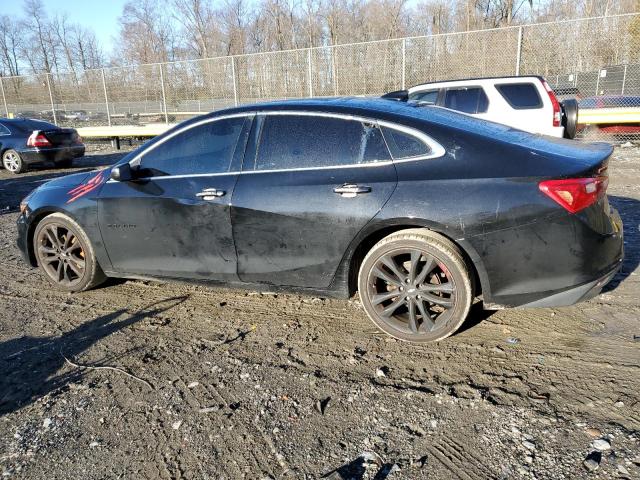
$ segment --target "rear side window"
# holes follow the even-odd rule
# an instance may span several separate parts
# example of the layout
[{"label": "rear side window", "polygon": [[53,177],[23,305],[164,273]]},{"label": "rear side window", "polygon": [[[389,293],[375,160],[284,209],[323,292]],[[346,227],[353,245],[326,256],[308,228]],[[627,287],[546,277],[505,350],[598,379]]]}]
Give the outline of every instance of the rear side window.
[{"label": "rear side window", "polygon": [[46,130],[57,129],[60,128],[51,123],[43,121],[37,120],[29,119],[24,121],[24,128],[32,130]]},{"label": "rear side window", "polygon": [[515,84],[504,84],[496,85],[496,89],[509,104],[513,109],[534,109],[543,107],[542,101],[537,89],[532,83],[517,83]]},{"label": "rear side window", "polygon": [[416,137],[407,133],[391,128],[382,126],[382,130],[392,155],[395,160],[424,156],[425,156],[431,153],[430,147],[422,141]]},{"label": "rear side window", "polygon": [[300,115],[266,115],[255,162],[255,170],[310,168],[350,165],[390,160],[390,155],[379,128],[373,124],[366,124],[359,121],[331,117]]},{"label": "rear side window", "polygon": [[427,91],[412,93],[409,98],[411,100],[431,104],[435,104],[438,96],[439,90],[431,90]]},{"label": "rear side window", "polygon": [[480,87],[462,87],[458,88],[451,88],[446,90],[444,101],[444,107],[458,111],[471,114],[484,113],[487,111],[489,102],[484,90]]},{"label": "rear side window", "polygon": [[141,157],[140,168],[146,170],[141,174],[148,177],[167,175],[182,175],[212,173],[221,173],[228,170],[246,117],[239,117],[214,121],[197,126],[180,133],[154,148]]}]

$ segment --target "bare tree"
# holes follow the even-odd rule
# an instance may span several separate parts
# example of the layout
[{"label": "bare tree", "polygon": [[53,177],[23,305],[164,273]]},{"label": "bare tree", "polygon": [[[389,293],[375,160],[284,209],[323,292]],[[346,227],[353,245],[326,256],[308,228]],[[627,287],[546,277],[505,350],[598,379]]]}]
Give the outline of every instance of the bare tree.
[{"label": "bare tree", "polygon": [[20,54],[22,37],[19,25],[8,16],[4,15],[0,17],[0,76],[16,76],[20,74]]}]

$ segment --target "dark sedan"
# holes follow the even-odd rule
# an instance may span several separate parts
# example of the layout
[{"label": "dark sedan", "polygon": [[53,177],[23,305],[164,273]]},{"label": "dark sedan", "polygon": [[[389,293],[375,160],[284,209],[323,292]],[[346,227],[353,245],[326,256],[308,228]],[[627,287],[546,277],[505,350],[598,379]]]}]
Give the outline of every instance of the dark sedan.
[{"label": "dark sedan", "polygon": [[336,99],[281,102],[235,108],[188,120],[142,146],[110,169],[68,176],[45,183],[24,200],[18,222],[19,246],[30,265],[39,267],[54,285],[71,292],[95,287],[108,277],[177,279],[348,297],[358,291],[365,311],[378,327],[396,338],[420,342],[438,340],[450,335],[464,322],[474,298],[481,296],[486,308],[564,306],[596,295],[618,270],[622,260],[622,222],[606,200],[607,166],[612,149],[608,144],[587,144],[538,136],[435,107],[418,107],[384,100]]},{"label": "dark sedan", "polygon": [[26,171],[30,165],[52,162],[59,167],[67,167],[71,166],[73,159],[84,156],[85,147],[76,130],[68,128],[60,128],[48,122],[34,119],[19,118],[17,119],[0,119],[0,155],[2,159],[2,166],[9,171],[16,174]]}]

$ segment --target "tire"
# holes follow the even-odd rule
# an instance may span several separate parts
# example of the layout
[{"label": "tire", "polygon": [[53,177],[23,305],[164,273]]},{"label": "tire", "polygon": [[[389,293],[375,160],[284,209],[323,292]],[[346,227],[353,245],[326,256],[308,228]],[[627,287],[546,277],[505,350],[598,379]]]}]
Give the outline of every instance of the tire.
[{"label": "tire", "polygon": [[9,149],[2,153],[2,164],[5,169],[14,174],[19,174],[24,172],[27,170],[27,166],[22,159],[18,152],[12,149]]},{"label": "tire", "polygon": [[88,290],[102,283],[106,278],[95,257],[94,249],[88,237],[79,224],[69,217],[60,213],[53,213],[40,221],[36,226],[32,240],[35,255],[39,267],[49,282],[59,289],[70,292],[78,292]]},{"label": "tire", "polygon": [[396,232],[382,239],[366,255],[360,268],[358,279],[358,289],[364,310],[376,326],[386,333],[400,340],[423,343],[441,340],[454,333],[465,321],[474,297],[473,274],[457,246],[443,236],[425,229],[408,229]]},{"label": "tire", "polygon": [[73,159],[67,159],[56,162],[55,161],[55,166],[58,168],[68,168],[72,167],[73,163]]},{"label": "tire", "polygon": [[562,102],[562,124],[564,127],[564,137],[571,139],[575,138],[577,132],[578,114],[578,102],[574,99],[567,99]]}]

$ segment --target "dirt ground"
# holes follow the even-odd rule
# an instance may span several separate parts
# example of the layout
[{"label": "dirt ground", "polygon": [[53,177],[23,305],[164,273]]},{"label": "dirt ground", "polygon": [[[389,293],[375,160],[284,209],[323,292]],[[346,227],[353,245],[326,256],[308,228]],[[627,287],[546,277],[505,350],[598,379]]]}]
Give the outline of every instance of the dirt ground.
[{"label": "dirt ground", "polygon": [[[607,292],[589,302],[565,308],[485,312],[476,307],[461,333],[437,344],[420,346],[399,342],[376,332],[357,302],[139,281],[112,282],[93,291],[70,295],[52,290],[40,274],[24,265],[15,246],[15,222],[19,200],[42,182],[69,170],[36,170],[17,177],[0,170],[0,470],[5,478],[52,479],[94,479],[113,478],[284,479],[545,478],[640,478],[640,148],[617,148],[610,167],[610,198],[625,222],[626,258],[623,269]],[[84,158],[74,171],[109,164],[121,156],[100,151]]]}]

